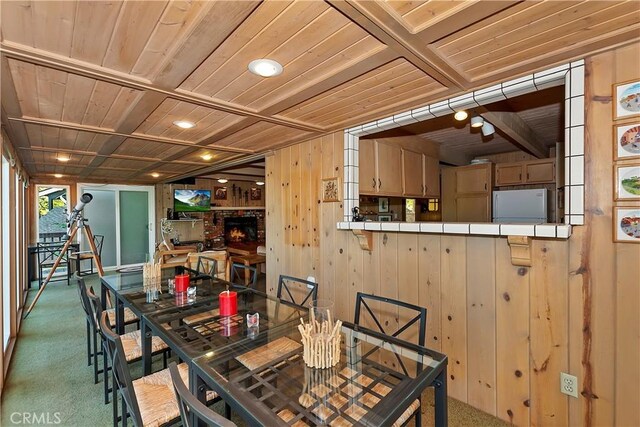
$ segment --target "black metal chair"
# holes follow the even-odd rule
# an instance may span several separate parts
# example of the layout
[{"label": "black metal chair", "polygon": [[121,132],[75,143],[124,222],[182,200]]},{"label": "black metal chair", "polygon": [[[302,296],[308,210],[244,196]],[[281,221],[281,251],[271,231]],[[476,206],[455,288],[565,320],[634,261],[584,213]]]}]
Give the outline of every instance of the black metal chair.
[{"label": "black metal chair", "polygon": [[[104,315],[110,327],[111,323],[107,312],[103,311],[100,300],[93,291],[93,287],[88,289],[87,296],[91,306],[92,318],[95,322],[95,327],[102,339],[102,354],[107,354],[108,350],[106,347],[106,337],[99,324],[99,320]],[[125,339],[128,343],[127,348],[127,353],[123,352],[123,356],[126,362],[134,362],[140,360],[142,356],[142,350],[138,344],[142,339],[140,330],[136,330],[119,336],[121,340]],[[170,350],[166,343],[158,337],[152,337],[152,344],[151,346],[152,356],[162,353],[163,357],[164,368],[167,368],[167,360]],[[104,396],[105,404],[109,402],[109,393],[112,391],[109,386],[108,373],[111,368],[108,363],[108,358],[103,357],[103,368],[97,373],[103,373],[104,391]],[[94,357],[94,362],[98,359]]]},{"label": "black metal chair", "polygon": [[[369,329],[374,329],[374,324],[383,334],[407,341],[406,336],[411,330],[412,326],[418,329],[417,334],[417,345],[424,346],[426,334],[427,312],[426,308],[394,299],[358,292],[356,298],[354,320],[354,324],[361,326],[364,322]],[[399,424],[403,425],[414,415],[416,426],[421,426],[421,399],[418,398],[401,417]],[[400,312],[408,318],[404,324],[400,324],[397,330],[390,332],[386,331],[389,327],[385,321],[380,321],[379,317],[383,311],[397,319],[399,323],[404,316],[399,316]],[[399,365],[407,374],[408,372],[400,356],[396,354]],[[377,305],[378,314],[375,313],[376,306],[372,309],[370,302]],[[362,357],[366,357],[377,349],[373,349]],[[416,338],[415,333],[413,338]]]},{"label": "black metal chair", "polygon": [[[229,281],[232,283],[244,286],[248,286],[255,289],[257,284],[257,268],[238,263],[232,263],[230,272],[230,276]],[[247,281],[247,274],[249,274],[249,278]]]},{"label": "black metal chair", "polygon": [[172,362],[169,366],[173,387],[178,403],[182,423],[184,427],[194,427],[198,425],[198,421],[206,423],[207,426],[234,427],[236,424],[220,415],[209,408],[197,399],[188,389],[183,380],[176,363]]},{"label": "black metal chair", "polygon": [[[61,242],[49,243],[39,242],[37,245],[38,263],[39,273],[39,287],[41,287],[47,274],[49,269],[53,268],[56,261],[61,253],[65,243]],[[58,266],[66,269],[66,273],[63,277],[54,274],[50,281],[66,280],[68,286],[70,283],[69,252],[67,251],[63,256]]]},{"label": "black metal chair", "polygon": [[277,298],[287,301],[299,306],[304,306],[311,301],[317,300],[318,284],[312,281],[307,280],[284,275],[280,275],[278,285],[277,294]]},{"label": "black metal chair", "polygon": [[217,277],[218,265],[218,260],[205,256],[199,256],[196,269],[199,273],[208,275],[213,278]]},{"label": "black metal chair", "polygon": [[[93,254],[91,250],[87,251],[74,252],[69,255],[69,265],[73,261],[75,268],[75,272],[79,275],[93,274],[94,270],[94,263]],[[98,257],[100,260],[104,241],[104,235],[94,235],[93,238],[95,247],[96,247]],[[88,260],[90,261],[90,270],[81,270],[81,261]]]},{"label": "black metal chair", "polygon": [[87,294],[85,283],[83,279],[78,278],[77,282],[78,290],[82,308],[85,313],[86,325],[87,353],[88,366],[94,365],[94,383],[98,382],[97,356],[103,353],[97,350],[98,345],[97,342],[97,332],[95,328],[95,323],[92,318],[92,314],[89,300]]}]

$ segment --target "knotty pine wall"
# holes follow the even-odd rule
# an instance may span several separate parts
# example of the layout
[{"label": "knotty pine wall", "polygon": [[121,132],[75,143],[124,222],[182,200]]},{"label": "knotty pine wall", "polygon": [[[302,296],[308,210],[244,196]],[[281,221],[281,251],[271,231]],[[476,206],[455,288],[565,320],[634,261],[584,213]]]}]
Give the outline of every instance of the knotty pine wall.
[{"label": "knotty pine wall", "polygon": [[[320,179],[343,175],[343,134],[338,133],[276,151],[267,161],[267,202],[268,288],[273,293],[280,273],[303,277],[314,275],[320,283],[320,298],[333,298],[338,316],[352,320],[356,291],[363,291],[416,302],[428,308],[428,345],[449,355],[449,395],[517,425],[640,425],[640,244],[612,243],[613,172],[611,84],[640,78],[638,67],[633,66],[640,55],[639,43],[586,59],[586,226],[575,227],[570,240],[533,239],[533,265],[529,268],[512,266],[505,238],[374,232],[373,252],[362,251],[352,233],[335,229],[342,215],[341,203],[320,203]],[[563,371],[579,376],[580,399],[570,398],[559,392],[559,373]]]}]

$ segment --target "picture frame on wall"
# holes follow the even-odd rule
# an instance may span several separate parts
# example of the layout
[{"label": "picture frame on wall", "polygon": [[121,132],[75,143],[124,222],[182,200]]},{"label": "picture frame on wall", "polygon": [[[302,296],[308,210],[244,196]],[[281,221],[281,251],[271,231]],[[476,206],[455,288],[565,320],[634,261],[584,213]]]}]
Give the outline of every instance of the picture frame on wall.
[{"label": "picture frame on wall", "polygon": [[613,216],[614,219],[613,224],[613,236],[614,242],[629,243],[640,243],[640,207],[624,206],[618,206],[613,208],[614,209]]},{"label": "picture frame on wall", "polygon": [[262,192],[261,188],[253,187],[250,190],[250,199],[254,201],[261,200],[262,198]]},{"label": "picture frame on wall", "polygon": [[628,82],[624,82],[613,85],[613,96],[614,120],[635,116],[640,116],[640,81],[632,81]]},{"label": "picture frame on wall", "polygon": [[614,138],[615,142],[614,149],[614,160],[623,160],[640,159],[640,121],[638,121],[614,126]]},{"label": "picture frame on wall", "polygon": [[214,200],[227,200],[227,187],[214,186]]},{"label": "picture frame on wall", "polygon": [[614,165],[614,178],[615,200],[618,201],[640,201],[640,162],[636,162],[632,163],[619,163]]},{"label": "picture frame on wall", "polygon": [[378,215],[378,221],[383,222],[391,222],[392,220],[392,215],[390,214],[386,214],[382,215]]},{"label": "picture frame on wall", "polygon": [[381,213],[385,213],[389,212],[389,198],[385,197],[382,197],[378,198],[378,212]]},{"label": "picture frame on wall", "polygon": [[322,202],[340,202],[340,181],[339,177],[332,177],[330,178],[326,178],[322,180]]}]

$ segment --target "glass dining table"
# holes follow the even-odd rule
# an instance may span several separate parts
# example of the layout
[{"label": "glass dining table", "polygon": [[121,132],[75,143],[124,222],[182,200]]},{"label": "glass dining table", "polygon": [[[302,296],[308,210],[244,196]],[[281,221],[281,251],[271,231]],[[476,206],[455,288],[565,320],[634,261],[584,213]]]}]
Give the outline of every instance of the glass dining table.
[{"label": "glass dining table", "polygon": [[[447,425],[446,388],[447,357],[442,354],[345,322],[342,327],[342,356],[338,366],[328,369],[311,369],[303,364],[300,334],[297,327],[308,314],[307,310],[253,289],[206,276],[198,276],[187,268],[197,289],[196,295],[189,298],[183,294],[174,295],[167,292],[166,281],[177,272],[170,269],[163,272],[162,291],[155,302],[147,302],[140,273],[107,275],[102,278],[102,300],[105,305],[107,292],[115,296],[116,328],[124,331],[124,307],[130,308],[140,319],[143,371],[145,376],[151,372],[151,339],[153,335],[160,336],[181,360],[189,364],[190,390],[203,402],[208,389],[216,391],[226,403],[251,425],[390,425],[412,406],[426,387],[435,386],[435,418],[437,427]],[[232,316],[220,316],[218,295],[228,287],[237,292],[238,312]]]}]

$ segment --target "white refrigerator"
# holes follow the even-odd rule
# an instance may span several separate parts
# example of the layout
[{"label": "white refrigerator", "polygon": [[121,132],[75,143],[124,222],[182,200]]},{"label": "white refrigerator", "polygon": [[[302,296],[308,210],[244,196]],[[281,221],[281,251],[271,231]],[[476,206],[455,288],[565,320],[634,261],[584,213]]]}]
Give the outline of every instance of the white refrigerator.
[{"label": "white refrigerator", "polygon": [[530,190],[515,190],[493,191],[493,223],[499,223],[524,224],[539,224],[548,222],[547,217],[547,189],[534,189]]}]

